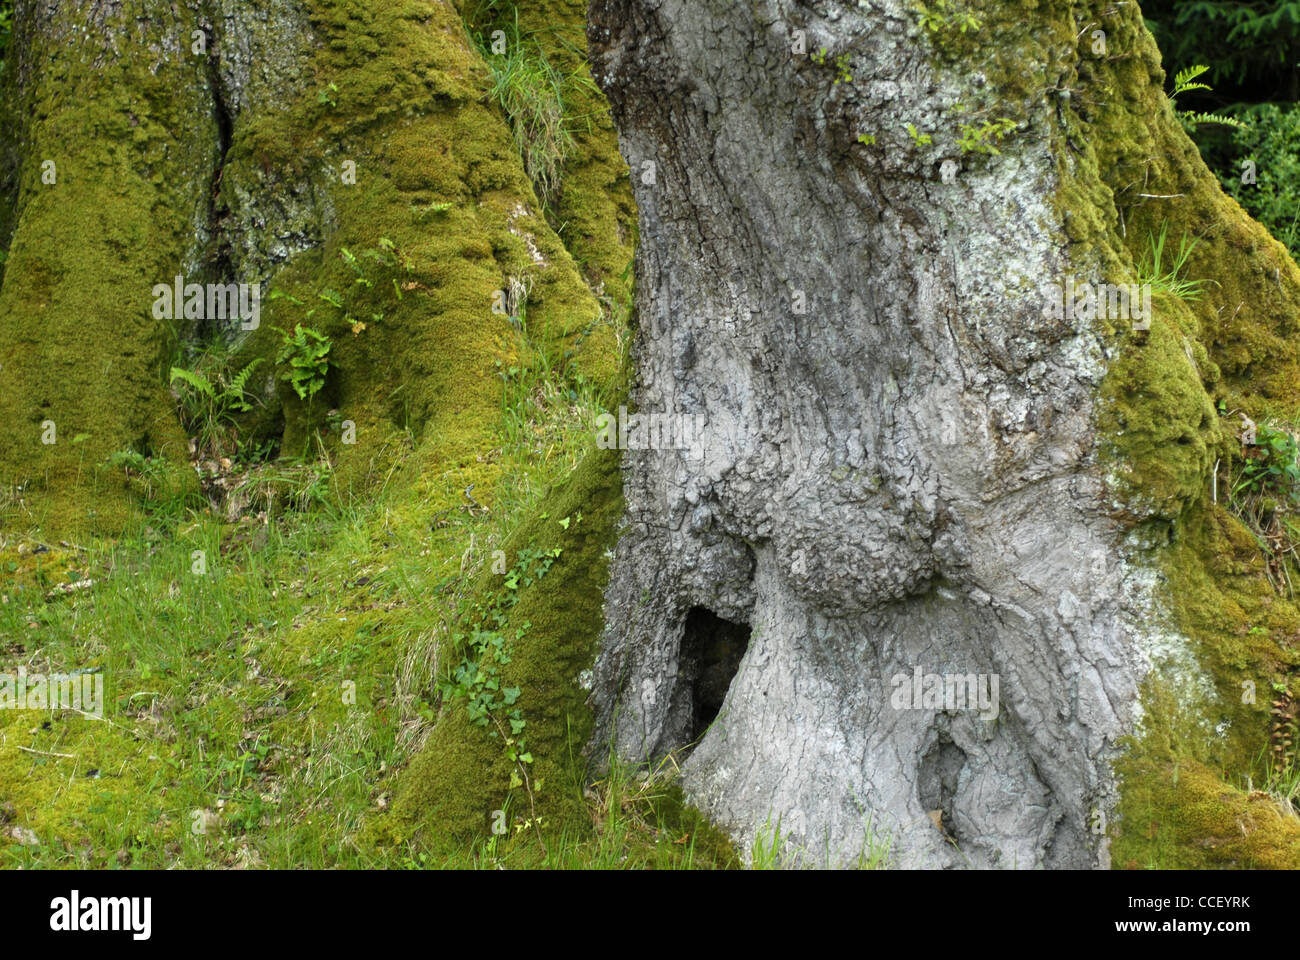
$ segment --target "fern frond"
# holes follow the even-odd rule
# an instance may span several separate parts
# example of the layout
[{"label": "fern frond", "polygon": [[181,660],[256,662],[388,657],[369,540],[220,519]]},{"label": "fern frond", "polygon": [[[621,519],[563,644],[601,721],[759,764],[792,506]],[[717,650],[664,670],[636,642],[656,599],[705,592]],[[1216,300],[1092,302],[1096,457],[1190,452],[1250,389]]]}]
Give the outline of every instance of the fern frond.
[{"label": "fern frond", "polygon": [[1175,77],[1173,92],[1171,96],[1175,97],[1186,91],[1198,89],[1211,90],[1210,85],[1193,81],[1210,69],[1207,65],[1194,65],[1186,68],[1178,72]]},{"label": "fern frond", "polygon": [[173,383],[179,379],[197,391],[209,397],[216,396],[213,386],[202,374],[177,367],[171,367],[168,383]]},{"label": "fern frond", "polygon": [[231,381],[229,386],[225,392],[233,394],[237,396],[242,396],[245,391],[245,386],[254,368],[261,362],[263,358],[259,357],[254,359],[243,368]]},{"label": "fern frond", "polygon": [[1239,129],[1245,129],[1247,125],[1238,119],[1223,115],[1203,112],[1187,111],[1176,111],[1177,115],[1181,123],[1189,130],[1194,130],[1199,124],[1219,124]]}]

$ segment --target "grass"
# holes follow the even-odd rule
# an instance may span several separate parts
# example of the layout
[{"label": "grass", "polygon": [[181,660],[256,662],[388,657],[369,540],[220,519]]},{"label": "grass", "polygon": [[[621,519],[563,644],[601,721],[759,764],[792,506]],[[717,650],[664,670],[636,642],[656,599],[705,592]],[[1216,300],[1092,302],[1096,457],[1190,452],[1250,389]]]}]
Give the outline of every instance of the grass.
[{"label": "grass", "polygon": [[[395,774],[419,748],[439,711],[433,689],[456,610],[474,576],[548,486],[570,473],[593,443],[597,399],[533,344],[522,307],[494,445],[479,455],[479,481],[466,490],[457,464],[421,470],[423,452],[398,435],[412,480],[384,484],[381,493],[358,500],[339,486],[326,462],[273,461],[252,466],[244,482],[266,486],[258,501],[266,516],[226,523],[195,496],[164,496],[157,486],[136,531],[115,541],[44,543],[34,532],[0,531],[0,672],[103,671],[107,698],[103,719],[67,711],[0,710],[0,867],[172,868],[553,867],[682,869],[738,865],[728,842],[682,802],[671,761],[650,770],[615,762],[598,781],[561,785],[580,794],[590,822],[543,824],[543,831],[495,836],[448,857],[414,845],[380,850],[358,840],[368,819],[388,806]],[[54,597],[55,586],[90,579],[93,587]],[[625,312],[612,308],[605,322],[625,323]],[[197,551],[207,570],[194,574]],[[37,845],[17,842],[30,830]]]},{"label": "grass", "polygon": [[1300,519],[1295,512],[1300,505],[1300,450],[1296,438],[1298,427],[1293,423],[1275,419],[1257,424],[1253,444],[1243,444],[1241,458],[1231,458],[1225,488],[1228,509],[1251,532],[1265,560],[1265,571],[1274,589],[1291,599],[1296,595],[1292,568],[1300,565]]},{"label": "grass", "polygon": [[[563,386],[535,351],[504,390],[498,445],[481,456],[495,468],[489,489],[440,491],[445,510],[427,491],[452,486],[454,471],[359,502],[337,488],[327,465],[278,461],[259,467],[246,482],[265,486],[266,523],[230,525],[183,497],[154,501],[136,533],[117,541],[58,546],[6,532],[0,539],[0,670],[54,671],[96,667],[104,672],[109,700],[103,720],[61,712],[0,711],[0,798],[41,840],[39,847],[0,842],[0,864],[11,866],[401,866],[360,850],[353,839],[367,815],[387,805],[387,776],[409,758],[427,727],[439,645],[460,594],[474,573],[546,487],[571,471],[592,442],[590,399]],[[94,578],[95,587],[50,604],[44,597],[56,584]],[[204,552],[206,575],[191,574],[195,550]],[[348,683],[355,688],[355,705],[342,702]],[[216,824],[208,833],[193,833],[193,824]]]},{"label": "grass", "polygon": [[1267,794],[1283,816],[1295,821],[1300,821],[1300,766],[1293,762],[1285,765],[1280,765],[1274,762],[1272,757],[1262,757],[1261,761],[1265,771],[1263,785],[1256,788],[1252,780],[1248,778],[1245,786],[1248,791],[1258,791]]},{"label": "grass", "polygon": [[471,38],[491,71],[490,93],[503,109],[511,129],[516,149],[543,205],[551,203],[559,189],[564,164],[574,148],[573,130],[585,118],[575,114],[570,106],[577,85],[590,85],[591,81],[584,76],[563,73],[552,64],[540,46],[530,37],[519,30],[517,12],[498,9],[496,3],[481,4],[467,26]]},{"label": "grass", "polygon": [[696,814],[683,806],[680,791],[674,784],[678,770],[674,757],[668,757],[654,765],[627,763],[610,754],[608,774],[588,784],[569,784],[566,788],[581,790],[591,824],[567,824],[548,836],[544,846],[530,830],[521,830],[517,823],[515,836],[494,837],[473,847],[463,861],[451,861],[451,866],[467,863],[475,868],[616,869],[657,869],[735,868],[740,865],[729,845]]},{"label": "grass", "polygon": [[863,839],[856,855],[849,860],[832,850],[828,838],[825,842],[819,862],[814,861],[808,849],[796,842],[793,834],[782,834],[782,817],[773,822],[770,815],[761,829],[756,832],[750,848],[750,867],[755,870],[773,870],[788,866],[817,866],[824,869],[834,869],[849,866],[853,869],[864,870],[888,869],[891,865],[892,835],[877,829],[872,815],[868,814],[865,822]]},{"label": "grass", "polygon": [[1200,300],[1204,293],[1204,286],[1211,281],[1204,279],[1189,279],[1183,276],[1188,262],[1198,243],[1184,234],[1179,243],[1178,252],[1167,259],[1166,247],[1168,224],[1164,222],[1158,234],[1148,233],[1148,249],[1138,265],[1138,284],[1150,285],[1153,290],[1164,291],[1188,302]]}]

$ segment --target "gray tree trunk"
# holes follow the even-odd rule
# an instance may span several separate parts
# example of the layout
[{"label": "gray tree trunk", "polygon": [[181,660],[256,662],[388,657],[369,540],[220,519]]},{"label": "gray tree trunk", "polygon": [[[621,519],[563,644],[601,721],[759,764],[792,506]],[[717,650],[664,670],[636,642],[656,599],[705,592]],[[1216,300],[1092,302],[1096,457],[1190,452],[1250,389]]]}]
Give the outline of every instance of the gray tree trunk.
[{"label": "gray tree trunk", "polygon": [[[1117,799],[1111,767],[1117,737],[1130,730],[1146,663],[1140,622],[1148,590],[1126,586],[1092,425],[1104,351],[1090,321],[1046,319],[1041,284],[1096,267],[1064,260],[1054,149],[1061,64],[1048,44],[1027,50],[1024,72],[1045,82],[1012,104],[990,99],[983,70],[967,64],[938,70],[913,8],[899,0],[852,4],[774,0],[743,4],[664,0],[595,0],[590,31],[599,79],[612,102],[641,213],[635,410],[704,416],[697,449],[629,450],[624,459],[629,530],[618,546],[606,599],[607,632],[595,672],[596,738],[635,758],[655,758],[704,734],[683,768],[688,797],[746,844],[779,818],[787,858],[808,863],[853,861],[868,843],[888,838],[900,866],[1090,867],[1109,863],[1101,830]],[[988,709],[898,708],[916,673],[980,678],[997,702]],[[977,122],[1006,115],[1019,120],[996,156],[960,150],[952,117],[959,101]],[[933,146],[914,147],[906,124],[933,135]],[[751,630],[747,646],[713,616]]]}]

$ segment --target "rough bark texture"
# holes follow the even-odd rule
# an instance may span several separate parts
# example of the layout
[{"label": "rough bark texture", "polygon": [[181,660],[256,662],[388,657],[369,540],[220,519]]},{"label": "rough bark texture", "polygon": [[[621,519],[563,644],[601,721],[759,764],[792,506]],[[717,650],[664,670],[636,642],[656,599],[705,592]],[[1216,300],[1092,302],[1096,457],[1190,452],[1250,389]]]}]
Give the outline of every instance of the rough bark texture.
[{"label": "rough bark texture", "polygon": [[[1217,427],[1187,337],[1156,325],[1149,341],[1123,324],[1045,318],[1043,283],[1132,279],[1120,205],[1099,172],[1075,108],[1110,114],[1097,153],[1124,156],[1126,126],[1152,123],[1155,156],[1186,156],[1186,142],[1159,94],[1159,59],[1136,10],[1038,2],[977,4],[982,30],[921,29],[916,6],[893,0],[735,4],[655,0],[595,0],[589,25],[596,71],[613,107],[641,210],[635,405],[642,413],[702,414],[706,425],[696,450],[631,450],[624,456],[628,525],[610,572],[604,645],[595,669],[596,740],[638,758],[684,746],[700,728],[701,657],[683,641],[694,607],[751,627],[752,635],[718,716],[684,765],[689,797],[746,843],[778,819],[791,861],[853,860],[870,835],[892,837],[894,861],[905,866],[1104,867],[1117,803],[1116,740],[1135,729],[1141,685],[1154,661],[1200,676],[1183,637],[1156,624],[1156,578],[1125,535],[1138,520],[1174,516],[1206,487]],[[999,712],[895,708],[895,678],[922,674],[999,676]],[[1173,374],[1126,384],[1145,425],[1104,418],[1101,384],[1116,350],[1159,358],[1168,339],[1181,359]],[[1157,437],[1166,501],[1132,480],[1133,464],[1106,454]],[[1122,45],[1079,80],[1081,30],[1094,14]],[[960,147],[961,135],[1005,116],[1016,123],[995,154]],[[1192,208],[1214,204],[1197,158],[1184,186]],[[1186,307],[1172,304],[1163,322],[1182,323]],[[1234,209],[1226,221],[1260,232]],[[807,56],[791,50],[804,30]]]}]

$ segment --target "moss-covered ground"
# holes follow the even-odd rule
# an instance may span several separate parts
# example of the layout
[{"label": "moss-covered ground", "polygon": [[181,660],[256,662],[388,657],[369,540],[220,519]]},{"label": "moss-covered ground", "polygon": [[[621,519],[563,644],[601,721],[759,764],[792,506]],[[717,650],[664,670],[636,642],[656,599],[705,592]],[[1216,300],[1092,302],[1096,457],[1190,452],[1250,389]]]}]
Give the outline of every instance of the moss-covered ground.
[{"label": "moss-covered ground", "polygon": [[[431,495],[437,483],[393,484],[376,498],[351,501],[335,483],[308,512],[279,512],[258,534],[159,497],[142,527],[116,540],[50,543],[23,536],[0,536],[0,671],[101,670],[107,688],[103,719],[66,710],[0,710],[0,863],[9,866],[488,866],[493,864],[668,867],[728,865],[735,854],[664,782],[629,770],[589,783],[581,752],[589,726],[575,676],[589,664],[598,630],[604,558],[621,502],[617,462],[594,446],[589,410],[554,383],[533,380],[533,400],[498,424],[470,496],[459,484]],[[465,701],[441,699],[436,682],[459,652],[450,637],[473,599],[508,589],[494,550],[503,550],[511,569],[529,543],[561,552],[537,586],[519,583],[510,626],[528,625],[505,679],[521,689],[518,705],[528,723],[542,835],[516,828],[531,818],[527,791],[511,788],[500,740],[465,721]],[[95,585],[62,596],[54,588],[89,578]],[[206,571],[195,574],[195,551],[203,551]]]}]

